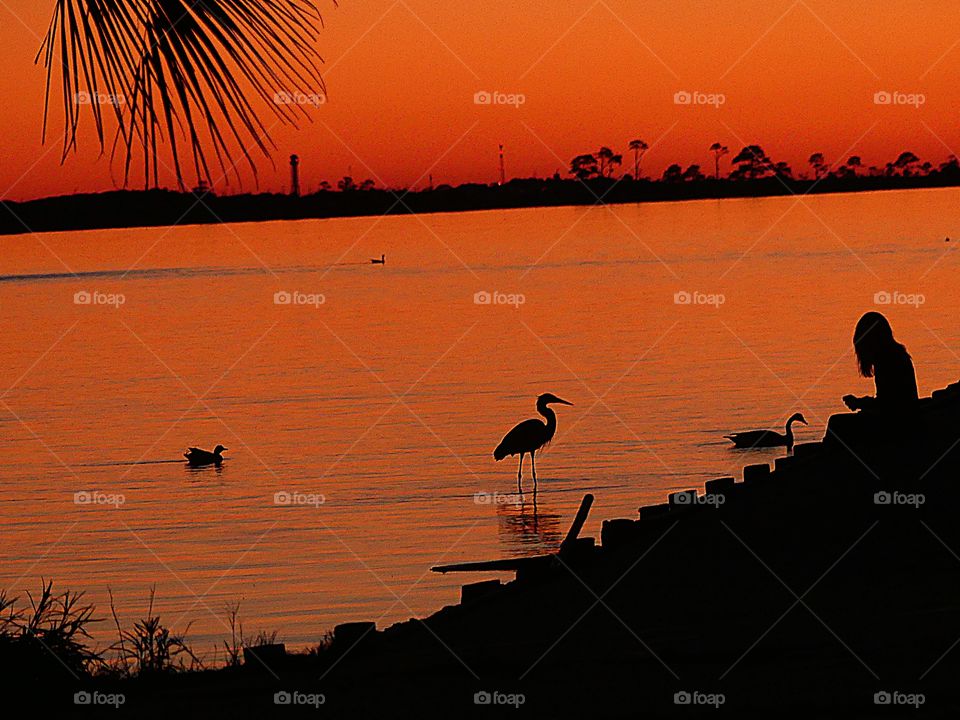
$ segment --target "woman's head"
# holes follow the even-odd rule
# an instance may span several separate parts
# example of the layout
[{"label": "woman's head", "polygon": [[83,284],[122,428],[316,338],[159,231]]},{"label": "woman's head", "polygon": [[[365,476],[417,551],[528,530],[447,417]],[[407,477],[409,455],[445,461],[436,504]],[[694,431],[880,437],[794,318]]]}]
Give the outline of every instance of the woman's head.
[{"label": "woman's head", "polygon": [[861,317],[856,326],[853,341],[860,374],[865,377],[870,377],[874,375],[876,362],[882,357],[892,352],[906,352],[905,348],[894,339],[892,329],[888,321],[880,312],[868,312]]}]

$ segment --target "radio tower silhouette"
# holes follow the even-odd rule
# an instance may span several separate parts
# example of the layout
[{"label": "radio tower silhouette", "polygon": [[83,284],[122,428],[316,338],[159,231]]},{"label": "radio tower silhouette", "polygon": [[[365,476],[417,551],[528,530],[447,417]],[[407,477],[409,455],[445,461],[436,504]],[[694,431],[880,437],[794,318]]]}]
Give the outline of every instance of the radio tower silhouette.
[{"label": "radio tower silhouette", "polygon": [[295,154],[290,156],[291,176],[291,195],[295,197],[300,197],[299,159],[298,155]]},{"label": "radio tower silhouette", "polygon": [[503,185],[505,182],[505,175],[504,152],[504,144],[499,144],[499,168],[500,176],[499,185]]}]

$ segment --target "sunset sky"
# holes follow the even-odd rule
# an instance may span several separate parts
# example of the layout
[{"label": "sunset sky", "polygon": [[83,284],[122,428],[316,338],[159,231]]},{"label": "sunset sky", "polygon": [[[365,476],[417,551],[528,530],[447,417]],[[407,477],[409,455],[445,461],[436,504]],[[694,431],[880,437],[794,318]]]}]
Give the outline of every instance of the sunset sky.
[{"label": "sunset sky", "polygon": [[[747,143],[759,143],[776,160],[787,160],[796,172],[808,171],[807,156],[820,150],[830,162],[858,153],[866,165],[882,165],[906,148],[937,164],[959,149],[960,6],[956,2],[781,0],[678,1],[576,0],[569,2],[453,3],[436,0],[343,0],[339,7],[321,3],[326,25],[319,38],[329,98],[300,128],[273,127],[276,166],[260,160],[260,191],[284,191],[288,184],[287,155],[300,154],[305,191],[348,174],[391,186],[425,185],[431,172],[435,184],[497,180],[497,143],[505,143],[508,176],[565,174],[571,156],[607,145],[624,154],[624,171],[629,167],[627,141],[640,137],[653,146],[644,162],[645,174],[658,176],[669,163],[712,165],[708,145],[719,140],[734,152]],[[5,0],[0,6],[3,72],[0,76],[0,198],[17,199],[118,187],[123,176],[120,162],[100,157],[90,118],[85,116],[80,152],[60,167],[60,115],[55,113],[46,146],[40,141],[45,71],[32,63],[53,9],[54,0]],[[524,95],[522,107],[475,105],[477,91]],[[675,104],[678,91],[723,95],[721,106]],[[921,104],[877,105],[876,92],[921,95]],[[256,189],[249,178],[243,189]]]}]

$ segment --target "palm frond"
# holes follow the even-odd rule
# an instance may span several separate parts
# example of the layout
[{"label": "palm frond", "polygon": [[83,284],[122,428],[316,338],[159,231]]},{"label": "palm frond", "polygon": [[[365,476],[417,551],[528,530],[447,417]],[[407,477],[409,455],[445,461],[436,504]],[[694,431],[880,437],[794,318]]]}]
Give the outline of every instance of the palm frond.
[{"label": "palm frond", "polygon": [[[47,70],[43,130],[46,139],[53,87],[58,77],[64,117],[62,161],[77,147],[81,117],[88,108],[103,154],[106,150],[110,116],[117,127],[110,154],[123,153],[125,185],[138,153],[142,158],[145,185],[158,185],[162,168],[172,170],[182,188],[186,157],[197,179],[212,183],[231,175],[242,181],[238,163],[245,163],[256,179],[254,152],[268,159],[273,146],[269,131],[278,124],[294,124],[308,116],[304,104],[284,102],[285,97],[325,98],[326,89],[318,66],[322,61],[314,45],[323,20],[313,0],[56,0],[52,20],[37,57]],[[162,160],[161,145],[166,145],[169,165]]]}]

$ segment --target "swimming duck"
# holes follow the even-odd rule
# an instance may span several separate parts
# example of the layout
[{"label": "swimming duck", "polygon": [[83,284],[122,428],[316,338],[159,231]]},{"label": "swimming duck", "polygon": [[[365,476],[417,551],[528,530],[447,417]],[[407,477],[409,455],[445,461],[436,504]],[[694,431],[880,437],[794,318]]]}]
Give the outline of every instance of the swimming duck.
[{"label": "swimming duck", "polygon": [[792,426],[793,422],[800,422],[804,424],[808,424],[801,413],[796,413],[787,420],[784,434],[769,430],[757,430],[731,434],[723,436],[732,441],[737,448],[753,449],[753,448],[785,446],[790,453],[794,444],[794,437]]},{"label": "swimming duck", "polygon": [[184,455],[190,465],[195,467],[213,464],[219,466],[223,460],[222,453],[228,449],[218,444],[212,453],[208,451],[194,447],[189,448]]}]

